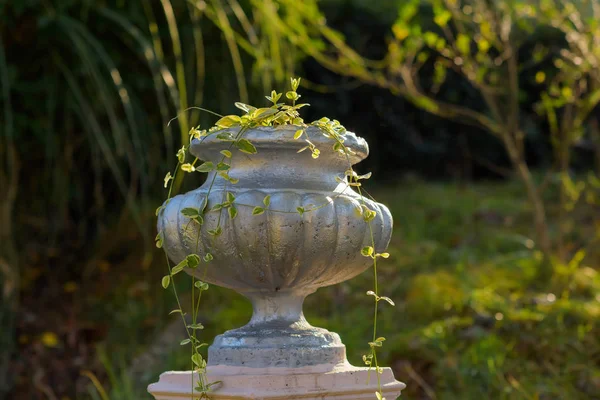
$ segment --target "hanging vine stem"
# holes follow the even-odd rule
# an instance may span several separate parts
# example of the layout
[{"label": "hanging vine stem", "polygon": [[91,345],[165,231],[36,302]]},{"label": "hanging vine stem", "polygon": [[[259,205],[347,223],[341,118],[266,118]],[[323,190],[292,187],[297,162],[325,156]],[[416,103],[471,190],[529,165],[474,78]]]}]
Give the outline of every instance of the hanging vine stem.
[{"label": "hanging vine stem", "polygon": [[[228,149],[220,151],[221,156],[218,162],[207,161],[197,166],[199,160],[196,156],[191,163],[185,163],[190,145],[184,145],[177,153],[178,162],[173,174],[167,173],[164,180],[165,187],[169,187],[166,202],[155,211],[159,217],[172,197],[174,183],[179,173],[205,172],[212,173],[211,182],[199,208],[184,208],[179,212],[189,219],[184,234],[192,223],[198,224],[195,252],[173,267],[166,256],[168,273],[162,279],[162,285],[165,289],[172,285],[178,308],[170,313],[179,313],[185,325],[187,338],[181,341],[181,345],[192,344],[191,358],[192,368],[198,375],[197,382],[192,375],[192,389],[200,393],[200,399],[208,398],[212,387],[221,382],[208,382],[206,374],[206,361],[199,351],[208,344],[199,342],[197,331],[205,328],[198,320],[202,294],[210,288],[207,283],[192,276],[192,321],[188,326],[174,282],[174,276],[186,268],[195,269],[204,261],[203,279],[205,279],[208,265],[213,259],[209,246],[200,239],[205,214],[218,211],[216,227],[207,231],[213,240],[222,233],[221,223],[224,208],[232,219],[238,215],[237,207],[252,207],[252,215],[260,215],[266,211],[286,214],[314,212],[333,203],[336,198],[344,194],[348,188],[355,187],[359,196],[357,214],[368,224],[370,245],[361,248],[361,254],[373,260],[374,288],[366,293],[374,298],[374,309],[372,341],[368,342],[370,350],[363,358],[365,365],[375,369],[377,377],[376,399],[384,400],[381,384],[382,369],[377,361],[377,351],[386,339],[377,335],[377,322],[380,301],[385,301],[393,306],[394,302],[388,297],[380,296],[377,269],[377,258],[389,258],[389,253],[375,253],[376,246],[372,223],[376,216],[376,211],[370,209],[364,196],[361,181],[369,178],[372,174],[358,175],[353,169],[350,157],[354,152],[344,145],[346,130],[338,121],[325,118],[306,124],[300,116],[299,109],[309,104],[297,103],[301,96],[296,92],[301,79],[291,78],[291,88],[285,95],[293,104],[277,103],[283,94],[273,91],[266,97],[273,105],[267,108],[258,108],[242,103],[235,103],[236,107],[245,112],[243,116],[233,115],[222,116],[209,110],[199,109],[221,117],[210,130],[202,130],[198,127],[190,129],[190,143],[194,138],[202,141],[214,135],[220,140],[230,143]],[[311,126],[319,128],[322,134],[333,141],[333,150],[345,155],[348,165],[343,179],[338,177],[338,183],[345,185],[326,197],[326,201],[308,208],[298,207],[295,211],[271,209],[270,204],[270,195],[265,196],[262,205],[248,204],[237,202],[234,194],[226,189],[239,181],[228,174],[231,166],[232,151],[239,151],[251,155],[257,153],[257,149],[244,135],[252,128],[263,126],[291,125],[299,128],[294,135],[295,140],[303,138],[306,145],[297,152],[309,150],[313,159],[317,159],[321,152],[310,139],[307,128]],[[213,205],[208,211],[209,199],[218,176],[227,181],[221,202]],[[156,247],[163,247],[163,232],[157,232]],[[200,245],[205,256],[199,256]],[[234,135],[230,129],[237,129]]]}]

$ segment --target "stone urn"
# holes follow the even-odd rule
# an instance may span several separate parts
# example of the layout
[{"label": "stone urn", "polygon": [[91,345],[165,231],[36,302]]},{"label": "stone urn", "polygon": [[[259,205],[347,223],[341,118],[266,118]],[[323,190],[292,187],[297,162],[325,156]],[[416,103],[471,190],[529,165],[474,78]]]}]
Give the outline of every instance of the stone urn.
[{"label": "stone urn", "polygon": [[[344,144],[355,153],[349,157],[332,150],[333,142],[316,127],[307,127],[306,134],[321,152],[317,160],[312,158],[309,151],[297,153],[306,143],[302,140],[294,140],[295,126],[253,128],[243,136],[256,146],[256,155],[232,151],[230,176],[240,180],[234,184],[211,172],[204,184],[197,189],[170,199],[158,223],[159,231],[163,232],[163,246],[173,262],[178,263],[190,254],[213,254],[213,261],[189,272],[202,280],[237,291],[252,302],[253,314],[247,325],[218,335],[209,348],[207,374],[224,382],[213,398],[273,398],[294,397],[300,393],[302,398],[338,398],[350,399],[375,398],[377,377],[375,371],[350,366],[346,359],[345,348],[337,333],[309,325],[303,314],[302,307],[304,299],[319,288],[351,279],[371,267],[371,259],[361,255],[361,248],[372,244],[372,234],[377,252],[384,252],[390,240],[393,222],[389,210],[384,205],[365,199],[365,205],[377,213],[370,228],[357,211],[361,208],[361,197],[346,184],[345,171],[368,156],[368,146],[365,140],[348,131]],[[189,372],[163,374],[160,381],[148,389],[158,399],[170,399],[190,391]],[[208,211],[201,226],[191,222],[180,211],[186,207],[200,208],[206,198],[212,181],[207,209],[225,201],[228,192],[234,195],[238,215],[231,220],[226,210]],[[229,148],[229,143],[211,136],[192,141],[190,151],[200,159],[217,164],[221,159],[220,151]],[[397,397],[404,385],[396,380],[387,367],[380,376],[384,391],[391,398]],[[263,214],[253,215],[254,206],[263,206],[263,200],[269,194],[271,202]],[[208,232],[219,225],[219,217],[222,234],[216,237]],[[306,212],[298,213],[299,206]],[[367,384],[369,372],[373,375]]]}]

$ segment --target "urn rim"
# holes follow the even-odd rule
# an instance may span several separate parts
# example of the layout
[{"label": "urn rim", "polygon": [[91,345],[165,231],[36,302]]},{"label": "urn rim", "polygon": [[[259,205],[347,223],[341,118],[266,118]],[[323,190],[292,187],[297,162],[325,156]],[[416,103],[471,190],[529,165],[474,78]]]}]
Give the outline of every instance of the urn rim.
[{"label": "urn rim", "polygon": [[[257,149],[260,153],[260,149],[283,150],[287,149],[297,151],[306,146],[306,142],[301,139],[294,139],[294,134],[300,129],[304,129],[310,141],[318,148],[322,149],[321,156],[326,156],[336,154],[345,159],[345,156],[329,151],[323,151],[327,148],[331,151],[331,147],[334,143],[333,140],[323,135],[323,131],[319,128],[315,126],[309,126],[305,128],[297,125],[283,125],[275,127],[269,126],[263,126],[251,128],[244,134],[244,138],[248,139]],[[191,140],[190,152],[197,157],[203,160],[208,160],[211,154],[218,153],[218,151],[228,148],[229,144],[225,141],[216,138],[217,133],[228,132],[238,133],[237,128],[229,128],[211,132],[214,134]],[[353,165],[365,159],[369,153],[369,146],[365,139],[356,135],[354,132],[347,131],[344,135],[344,145],[354,152],[355,154],[350,155],[350,161]]]}]

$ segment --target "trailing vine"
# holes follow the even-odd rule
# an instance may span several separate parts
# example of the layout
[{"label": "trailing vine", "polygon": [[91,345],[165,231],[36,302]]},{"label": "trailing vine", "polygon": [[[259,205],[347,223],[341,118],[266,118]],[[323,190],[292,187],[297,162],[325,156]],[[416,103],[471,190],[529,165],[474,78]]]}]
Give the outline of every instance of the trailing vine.
[{"label": "trailing vine", "polygon": [[[378,336],[377,321],[380,301],[384,301],[393,306],[394,302],[388,297],[380,295],[377,271],[378,258],[389,258],[389,253],[377,253],[372,224],[377,212],[368,207],[361,181],[370,178],[371,174],[358,175],[353,168],[349,157],[355,153],[344,144],[347,129],[337,121],[325,117],[308,124],[301,118],[299,110],[310,104],[297,102],[302,97],[297,91],[301,78],[291,78],[291,89],[284,94],[289,104],[279,102],[283,94],[274,90],[265,98],[272,104],[268,107],[260,108],[237,102],[234,106],[243,111],[243,115],[220,115],[209,110],[199,109],[220,117],[214,126],[207,130],[196,127],[189,130],[190,142],[195,139],[202,141],[211,136],[229,144],[227,149],[220,151],[220,158],[218,162],[207,161],[203,162],[189,153],[189,145],[185,145],[177,151],[177,164],[172,173],[168,172],[164,179],[164,185],[168,190],[167,200],[155,211],[158,218],[172,197],[174,185],[180,174],[215,172],[212,176],[207,193],[198,208],[186,207],[180,211],[189,220],[189,224],[203,225],[205,214],[218,212],[217,226],[207,231],[213,238],[222,234],[221,219],[226,209],[228,218],[236,218],[238,207],[252,207],[252,215],[260,215],[267,211],[277,213],[290,213],[291,211],[273,209],[270,204],[270,195],[265,196],[261,204],[245,204],[238,201],[232,192],[224,191],[222,201],[208,208],[208,200],[218,175],[232,185],[238,184],[238,179],[229,174],[233,152],[238,151],[251,155],[257,153],[257,149],[251,141],[244,137],[249,130],[257,127],[290,125],[298,128],[293,135],[294,140],[303,140],[305,144],[298,152],[308,152],[315,161],[322,152],[310,139],[307,130],[309,126],[317,127],[322,135],[332,141],[331,150],[347,157],[348,165],[344,178],[338,178],[338,183],[343,183],[345,187],[325,202],[305,208],[299,207],[294,211],[300,215],[318,210],[328,205],[349,187],[355,188],[358,194],[360,207],[356,207],[356,215],[368,224],[371,245],[361,248],[361,255],[372,259],[374,287],[366,293],[374,298],[374,309],[372,339],[368,342],[369,350],[363,357],[364,364],[377,372],[377,400],[384,400],[380,376],[383,371],[378,362],[377,353],[386,338]],[[200,238],[202,232],[198,229],[195,252],[173,267],[165,251],[168,274],[163,277],[161,283],[164,289],[171,288],[177,302],[177,309],[170,312],[180,314],[188,337],[181,341],[180,345],[191,345],[192,370],[197,373],[197,380],[192,382],[193,390],[199,393],[201,399],[208,398],[210,391],[221,382],[208,382],[206,372],[206,361],[201,354],[201,349],[208,345],[198,338],[198,332],[204,328],[198,317],[202,294],[209,289],[209,284],[192,276],[191,299],[191,323],[186,319],[174,280],[176,276],[186,268],[192,269],[203,268],[204,277],[209,264],[214,258]],[[159,231],[156,237],[156,247],[163,248],[163,232]],[[200,246],[203,246],[204,257],[199,256]]]}]

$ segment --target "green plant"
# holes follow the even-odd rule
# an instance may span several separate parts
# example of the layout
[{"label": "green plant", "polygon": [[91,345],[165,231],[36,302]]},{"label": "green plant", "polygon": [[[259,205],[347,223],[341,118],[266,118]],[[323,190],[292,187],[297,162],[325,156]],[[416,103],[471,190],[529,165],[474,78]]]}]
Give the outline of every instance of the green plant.
[{"label": "green plant", "polygon": [[[346,130],[339,122],[325,117],[308,124],[301,118],[299,110],[309,104],[296,102],[302,97],[297,91],[301,80],[291,78],[291,90],[284,93],[290,104],[279,102],[283,94],[273,90],[266,98],[272,104],[267,107],[259,108],[242,103],[235,103],[236,107],[243,111],[243,115],[223,115],[209,130],[203,130],[198,127],[189,130],[190,139],[202,140],[210,135],[230,145],[227,150],[220,150],[220,161],[216,163],[208,161],[202,163],[195,157],[189,163],[188,156],[189,144],[184,145],[177,153],[178,164],[173,172],[167,173],[164,180],[165,187],[169,186],[168,196],[164,204],[156,210],[157,217],[162,212],[171,197],[178,174],[199,172],[204,173],[213,172],[207,194],[198,208],[184,208],[180,212],[192,222],[201,226],[204,222],[204,216],[208,213],[218,213],[217,225],[207,232],[214,237],[223,234],[221,223],[225,209],[229,218],[234,219],[238,215],[237,207],[251,207],[253,215],[260,215],[267,211],[273,213],[288,213],[289,211],[273,209],[270,204],[270,196],[266,195],[261,204],[245,204],[238,201],[233,193],[228,192],[223,201],[208,208],[208,200],[217,175],[234,185],[238,182],[238,178],[229,175],[231,151],[238,151],[250,155],[257,153],[257,149],[244,135],[251,129],[257,127],[290,125],[296,128],[293,140],[303,140],[306,145],[297,152],[308,151],[313,159],[317,160],[323,150],[319,149],[310,139],[306,130],[309,126],[317,127],[322,135],[331,141],[331,151],[338,152],[346,157],[348,164],[344,179],[339,178],[339,183],[356,189],[360,197],[360,206],[356,211],[358,218],[362,218],[369,226],[371,245],[361,249],[361,254],[373,260],[374,288],[366,293],[374,298],[374,309],[372,338],[368,344],[371,351],[363,356],[364,364],[375,369],[379,388],[376,395],[379,400],[383,398],[380,378],[381,368],[377,359],[377,350],[382,347],[385,338],[378,336],[377,321],[380,301],[395,305],[389,297],[381,296],[377,275],[377,263],[379,258],[389,258],[389,253],[376,253],[372,222],[377,212],[369,208],[365,199],[361,181],[369,178],[371,174],[359,175],[355,172],[350,161],[352,150],[344,145]],[[171,266],[167,257],[168,274],[163,277],[161,284],[166,289],[171,286],[179,307],[171,312],[180,314],[185,325],[188,337],[181,342],[182,345],[191,345],[191,358],[193,370],[198,373],[198,381],[193,385],[203,398],[207,397],[211,387],[219,382],[208,382],[206,376],[206,362],[199,351],[207,345],[198,338],[197,332],[205,327],[197,320],[202,294],[210,288],[207,283],[192,277],[191,298],[191,323],[186,322],[176,287],[172,282],[175,276],[186,268],[195,269],[203,267],[206,272],[207,264],[213,260],[213,255],[205,250],[203,258],[199,254],[199,248],[206,249],[198,230],[195,253],[189,255],[177,265]],[[324,202],[308,208],[299,207],[295,210],[300,215],[318,210],[330,204],[331,198]],[[156,239],[157,247],[162,247],[163,239],[163,232],[158,232]],[[342,190],[333,197],[341,196]]]}]

